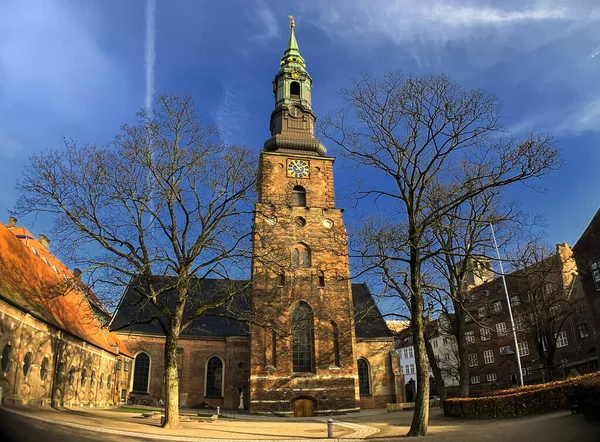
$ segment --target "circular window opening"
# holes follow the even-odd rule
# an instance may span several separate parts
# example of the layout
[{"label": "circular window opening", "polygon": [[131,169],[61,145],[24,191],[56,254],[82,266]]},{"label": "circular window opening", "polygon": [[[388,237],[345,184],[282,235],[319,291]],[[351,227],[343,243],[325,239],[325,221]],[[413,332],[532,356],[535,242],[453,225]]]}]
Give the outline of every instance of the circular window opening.
[{"label": "circular window opening", "polygon": [[31,368],[32,358],[32,354],[33,353],[29,352],[25,355],[23,366],[23,373],[26,378],[30,372]]},{"label": "circular window opening", "polygon": [[296,226],[300,227],[304,227],[306,225],[306,221],[305,218],[301,217],[297,217],[295,220],[295,222]]},{"label": "circular window opening", "polygon": [[327,219],[326,218],[323,222],[323,226],[328,229],[331,229],[333,226],[333,222],[331,220]]}]

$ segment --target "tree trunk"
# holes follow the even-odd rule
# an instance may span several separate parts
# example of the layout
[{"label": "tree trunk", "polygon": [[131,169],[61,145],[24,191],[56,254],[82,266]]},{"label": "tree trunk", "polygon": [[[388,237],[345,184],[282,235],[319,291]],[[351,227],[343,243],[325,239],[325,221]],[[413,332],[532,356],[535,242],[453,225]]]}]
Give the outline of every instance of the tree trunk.
[{"label": "tree trunk", "polygon": [[410,429],[407,436],[411,437],[426,436],[427,432],[429,415],[429,379],[427,363],[427,359],[424,338],[423,302],[421,288],[420,262],[418,258],[416,250],[411,250],[411,288],[412,292],[411,301],[411,314],[415,355],[415,360],[417,371],[417,391],[415,403],[415,409]]},{"label": "tree trunk", "polygon": [[427,336],[425,339],[425,346],[428,359],[437,385],[437,389],[440,397],[440,408],[443,408],[443,402],[447,397],[446,389],[443,378],[441,369],[440,369],[438,364],[429,338]]},{"label": "tree trunk", "polygon": [[468,347],[466,342],[465,333],[466,324],[465,321],[465,312],[460,302],[455,301],[454,306],[456,314],[456,334],[458,353],[459,389],[459,396],[464,398],[469,397],[469,387],[470,381],[469,377],[468,354]]},{"label": "tree trunk", "polygon": [[177,350],[180,326],[177,318],[172,318],[166,339],[165,348],[166,401],[165,410],[165,414],[164,427],[175,428],[179,428],[179,380],[177,358]]}]

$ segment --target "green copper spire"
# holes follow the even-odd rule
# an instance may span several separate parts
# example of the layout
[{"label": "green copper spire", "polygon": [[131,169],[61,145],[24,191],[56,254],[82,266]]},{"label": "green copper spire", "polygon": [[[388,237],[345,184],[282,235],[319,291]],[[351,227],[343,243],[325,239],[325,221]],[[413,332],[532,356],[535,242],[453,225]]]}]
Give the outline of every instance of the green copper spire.
[{"label": "green copper spire", "polygon": [[303,70],[306,66],[303,58],[300,53],[297,41],[294,33],[295,23],[294,16],[290,16],[290,36],[287,47],[282,58],[281,62],[281,66],[297,67]]}]

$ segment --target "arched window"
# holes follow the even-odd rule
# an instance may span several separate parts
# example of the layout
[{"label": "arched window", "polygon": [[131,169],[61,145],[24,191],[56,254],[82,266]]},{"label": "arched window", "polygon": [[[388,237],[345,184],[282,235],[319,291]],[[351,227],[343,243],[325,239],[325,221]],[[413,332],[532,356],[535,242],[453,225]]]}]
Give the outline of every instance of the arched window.
[{"label": "arched window", "polygon": [[68,379],[68,381],[69,385],[73,385],[75,379],[74,375],[76,370],[74,366],[72,366],[69,372]]},{"label": "arched window", "polygon": [[102,372],[99,379],[99,385],[100,389],[103,389],[104,387],[104,376]]},{"label": "arched window", "polygon": [[0,364],[1,371],[5,373],[9,371],[12,353],[12,347],[10,343],[7,343],[4,347],[2,353]]},{"label": "arched window", "polygon": [[148,354],[141,352],[136,356],[134,366],[133,389],[132,387],[133,392],[142,393],[148,393],[148,387],[150,364],[150,358]]},{"label": "arched window", "polygon": [[300,96],[300,86],[299,82],[294,81],[290,83],[290,96],[293,98],[299,98]]},{"label": "arched window", "polygon": [[83,369],[81,373],[81,378],[80,383],[82,387],[85,386],[86,382],[86,379],[87,373],[86,369]]},{"label": "arched window", "polygon": [[336,323],[332,321],[331,323],[332,327],[333,342],[334,358],[334,364],[336,367],[340,367],[340,359],[339,338],[339,332],[338,327]]},{"label": "arched window", "polygon": [[292,206],[306,207],[306,191],[304,187],[298,185],[293,188],[292,193]]},{"label": "arched window", "polygon": [[40,379],[43,381],[45,381],[47,377],[48,373],[48,365],[49,361],[47,357],[44,357],[44,358],[42,361],[40,368]]},{"label": "arched window", "polygon": [[311,263],[311,256],[310,249],[306,245],[302,244],[297,244],[293,246],[292,253],[292,267],[310,267]]},{"label": "arched window", "polygon": [[92,389],[95,385],[95,371],[92,371],[90,379],[90,387],[92,387]]},{"label": "arched window", "polygon": [[318,286],[320,287],[324,287],[325,285],[325,276],[323,271],[319,271],[318,276]]},{"label": "arched window", "polygon": [[110,389],[111,387],[112,375],[109,374],[107,380],[107,388]]},{"label": "arched window", "polygon": [[362,359],[358,359],[358,366],[359,388],[359,392],[361,396],[371,395],[370,386],[370,382],[369,365],[366,359],[360,358]]},{"label": "arched window", "polygon": [[25,377],[27,377],[30,371],[32,362],[32,353],[28,351],[24,358],[23,369],[23,373]]},{"label": "arched window", "polygon": [[206,367],[206,382],[205,397],[217,397],[219,398],[223,396],[222,388],[223,384],[223,363],[221,359],[216,356],[212,356],[209,360]]},{"label": "arched window", "polygon": [[292,315],[292,348],[293,372],[312,372],[314,368],[314,323],[312,310],[306,303],[302,302],[296,307]]}]

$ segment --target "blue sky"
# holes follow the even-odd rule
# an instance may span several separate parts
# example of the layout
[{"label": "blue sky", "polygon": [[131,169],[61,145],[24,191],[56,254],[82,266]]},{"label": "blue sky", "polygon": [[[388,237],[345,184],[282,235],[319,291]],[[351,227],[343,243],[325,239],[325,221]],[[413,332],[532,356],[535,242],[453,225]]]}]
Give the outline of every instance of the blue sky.
[{"label": "blue sky", "polygon": [[[154,9],[141,0],[0,0],[0,212],[4,222],[17,197],[13,187],[30,153],[62,146],[63,137],[89,143],[104,143],[118,133],[120,124],[134,121],[135,113],[154,93],[167,92],[192,94],[205,120],[219,126],[224,142],[245,144],[258,151],[269,134],[269,116],[273,107],[272,82],[288,38],[288,14],[296,15],[296,36],[314,82],[313,107],[319,116],[339,105],[337,90],[362,72],[378,75],[397,68],[414,74],[447,73],[465,87],[483,88],[497,95],[504,104],[504,124],[517,135],[533,130],[553,133],[569,164],[540,183],[548,190],[540,194],[525,186],[512,188],[510,196],[519,196],[524,209],[546,215],[548,243],[568,242],[572,246],[600,205],[600,4],[595,0],[461,0],[304,0],[300,2],[257,0],[157,0]],[[336,184],[339,194],[351,185],[341,158],[336,164]],[[46,220],[31,217],[21,222],[36,234],[50,230]],[[357,214],[349,207],[346,215],[349,221]]]}]

